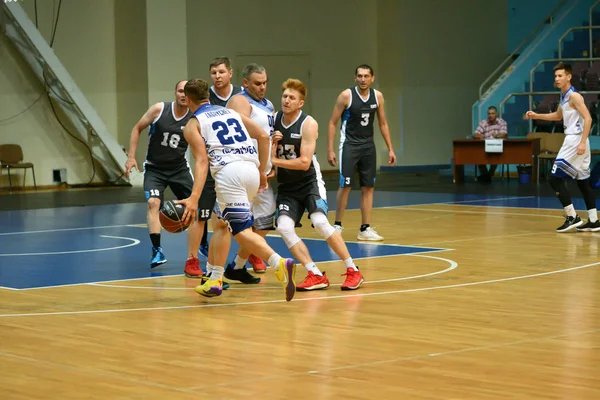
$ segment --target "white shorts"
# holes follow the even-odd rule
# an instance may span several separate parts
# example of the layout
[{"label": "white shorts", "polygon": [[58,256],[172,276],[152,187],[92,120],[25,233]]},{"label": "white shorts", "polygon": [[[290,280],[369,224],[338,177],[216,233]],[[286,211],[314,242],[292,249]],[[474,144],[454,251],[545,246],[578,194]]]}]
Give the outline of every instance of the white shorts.
[{"label": "white shorts", "polygon": [[244,230],[253,226],[254,220],[251,208],[252,201],[256,196],[260,182],[260,177],[258,169],[254,163],[245,161],[240,161],[231,163],[219,170],[214,177],[217,202],[215,209],[217,216],[226,222],[234,235]]},{"label": "white shorts", "polygon": [[581,140],[581,135],[577,134],[578,135],[566,135],[562,146],[560,149],[552,169],[552,176],[554,176],[565,179],[572,179],[583,180],[590,177],[590,166],[591,160],[590,145],[589,138],[587,141],[585,153],[581,155],[577,155],[577,148]]},{"label": "white shorts", "polygon": [[274,219],[276,208],[276,202],[272,187],[269,185],[268,189],[265,192],[257,193],[252,202],[251,210],[254,216],[254,227],[259,230],[270,230],[274,228]]}]

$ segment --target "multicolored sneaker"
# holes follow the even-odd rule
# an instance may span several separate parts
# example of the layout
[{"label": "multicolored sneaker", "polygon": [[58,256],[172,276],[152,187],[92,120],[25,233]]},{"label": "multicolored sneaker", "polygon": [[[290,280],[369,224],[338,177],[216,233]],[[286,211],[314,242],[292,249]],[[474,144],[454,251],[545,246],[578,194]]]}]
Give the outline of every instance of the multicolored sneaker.
[{"label": "multicolored sneaker", "polygon": [[152,247],[152,257],[150,265],[151,268],[154,268],[158,266],[167,262],[167,260],[165,256],[161,247]]},{"label": "multicolored sneaker", "polygon": [[[210,274],[206,275],[206,274],[201,277],[201,284],[203,284],[210,280],[211,275]],[[229,289],[230,285],[228,282],[224,281],[222,281],[222,289],[225,290]]]},{"label": "multicolored sneaker", "polygon": [[267,267],[263,260],[256,256],[251,254],[248,259],[255,273],[263,273],[265,272]]},{"label": "multicolored sneaker", "polygon": [[341,290],[355,290],[359,288],[364,281],[364,278],[359,270],[354,270],[353,268],[349,267],[344,275],[343,273],[342,276],[347,276],[344,282],[341,286]]},{"label": "multicolored sneaker", "polygon": [[309,291],[313,290],[326,289],[330,284],[328,280],[325,271],[322,276],[320,276],[315,274],[311,271],[309,271],[307,277],[299,284],[295,286],[298,291]]},{"label": "multicolored sneaker", "polygon": [[296,267],[296,265],[293,259],[286,259],[282,258],[279,263],[279,268],[275,271],[275,275],[282,285],[284,289],[285,295],[288,302],[292,300],[295,294],[296,288],[294,278]]},{"label": "multicolored sneaker", "polygon": [[206,297],[215,297],[221,295],[223,290],[222,287],[222,280],[212,280],[210,279],[201,285],[196,286],[194,290],[199,294]]},{"label": "multicolored sneaker", "polygon": [[200,269],[198,257],[192,257],[187,260],[184,269],[184,273],[187,277],[192,278],[201,278],[204,274],[204,272]]}]

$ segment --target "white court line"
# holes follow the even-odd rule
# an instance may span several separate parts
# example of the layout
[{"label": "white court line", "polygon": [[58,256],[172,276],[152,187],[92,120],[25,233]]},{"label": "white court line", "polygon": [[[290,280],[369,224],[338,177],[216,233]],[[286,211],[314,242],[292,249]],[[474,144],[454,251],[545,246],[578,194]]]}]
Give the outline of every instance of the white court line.
[{"label": "white court line", "polygon": [[445,209],[423,208],[414,207],[406,206],[408,207],[397,208],[397,210],[402,211],[409,211],[413,210],[418,211],[444,212],[451,213],[479,214],[492,215],[515,216],[532,216],[536,217],[557,218],[564,218],[564,216],[555,215],[539,214],[520,213],[500,212],[489,212],[469,210],[460,210]]},{"label": "white court line", "polygon": [[432,204],[457,204],[457,205],[465,203],[483,202],[486,201],[502,201],[507,200],[524,199],[535,198],[538,196],[513,196],[509,197],[492,198],[486,199],[473,200],[459,201],[445,202],[429,203]]},{"label": "white court line", "polygon": [[[449,268],[442,270],[420,275],[380,280],[373,280],[365,281],[362,285],[371,284],[384,283],[402,281],[422,278],[445,273],[457,268],[458,264],[451,260],[447,260],[452,262]],[[140,286],[132,286],[114,285],[99,283],[89,283],[86,285],[93,286],[124,289],[170,290],[195,290],[192,288],[168,287]],[[226,290],[244,290],[281,289],[280,285],[275,286],[259,285],[245,285],[238,288],[232,287]],[[338,284],[331,284],[330,287],[343,285],[340,283]],[[408,255],[408,254],[393,255],[396,256]],[[421,256],[416,254],[409,254],[416,256]],[[383,257],[391,257],[389,256],[380,256]]]},{"label": "white court line", "polygon": [[[517,237],[521,236],[538,235],[551,234],[555,235],[557,233],[553,231],[549,231],[547,232],[531,232],[527,233],[515,234],[496,236],[492,236],[480,237],[482,236],[452,240],[442,241],[428,242],[431,243],[454,243],[468,241],[476,240],[480,241],[490,239],[499,239]],[[426,245],[429,243],[419,243],[419,245]]]},{"label": "white court line", "polygon": [[[390,291],[328,296],[301,298],[295,298],[292,302],[305,301],[311,301],[330,300],[354,297],[362,297],[379,296],[404,293],[414,293],[418,292],[474,286],[512,281],[544,276],[583,269],[595,266],[600,264],[599,262],[579,266],[540,273],[505,278],[448,285]],[[285,300],[267,300],[263,301],[257,301],[230,303],[217,303],[197,305],[154,307],[122,309],[113,309],[57,312],[35,313],[5,314],[0,314],[0,318],[15,317],[45,316],[68,315],[80,315],[145,311],[179,310],[186,309],[196,309],[218,307],[231,307],[236,306],[287,303]],[[450,260],[438,258],[447,262],[453,262]],[[427,256],[433,258],[437,258],[432,256]]]},{"label": "white court line", "polygon": [[0,236],[16,235],[25,234],[48,233],[54,232],[75,231],[84,230],[103,229],[110,228],[133,227],[139,228],[142,227],[141,224],[126,224],[124,225],[98,226],[85,227],[73,228],[51,229],[45,230],[27,231],[17,232],[10,232],[0,233]]},{"label": "white court line", "polygon": [[140,243],[140,240],[132,238],[115,236],[103,235],[99,235],[100,237],[127,240],[133,242],[126,245],[111,247],[107,248],[93,249],[79,250],[65,251],[51,252],[29,253],[24,253],[4,254],[0,253],[0,257],[17,256],[28,256],[51,255],[67,254],[86,253],[97,252],[104,251],[115,250],[129,247],[134,246]]}]

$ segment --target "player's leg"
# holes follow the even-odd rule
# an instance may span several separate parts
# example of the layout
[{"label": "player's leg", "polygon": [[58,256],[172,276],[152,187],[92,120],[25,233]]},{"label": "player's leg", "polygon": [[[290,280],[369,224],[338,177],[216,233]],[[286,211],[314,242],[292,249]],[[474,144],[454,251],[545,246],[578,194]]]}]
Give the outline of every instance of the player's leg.
[{"label": "player's leg", "polygon": [[[264,238],[252,231],[254,219],[250,209],[250,201],[256,194],[259,184],[259,175],[258,171],[253,163],[235,162],[224,167],[216,176],[218,205],[222,213],[222,219],[227,223],[229,230],[240,245],[248,249],[254,254],[268,261],[284,288],[287,302],[293,298],[295,291],[294,275],[295,271],[295,264],[293,260],[283,258],[272,249],[266,242]],[[222,279],[224,272],[223,264],[212,266],[212,278],[204,284],[196,288],[197,292],[206,296],[212,296],[220,294],[218,289],[222,284]],[[223,253],[216,251],[220,254],[215,254],[215,263],[224,262]],[[216,257],[221,257],[217,261]]]},{"label": "player's leg", "polygon": [[577,183],[585,202],[588,214],[588,222],[576,228],[578,231],[589,232],[596,232],[600,231],[600,222],[598,219],[596,203],[596,197],[592,187],[591,178],[590,180],[591,172],[590,168],[591,160],[590,145],[588,140],[586,148],[586,152],[582,155],[574,162],[578,171]]},{"label": "player's leg", "polygon": [[305,209],[304,203],[298,200],[297,196],[291,193],[283,193],[279,192],[277,198],[277,230],[286,244],[292,254],[307,270],[307,276],[302,282],[296,285],[297,290],[302,291],[307,291],[328,288],[329,282],[325,273],[320,271],[310,256],[308,248],[305,244],[298,236],[295,230],[296,224],[300,221]]},{"label": "player's leg", "polygon": [[349,194],[352,186],[354,173],[358,162],[359,153],[354,150],[348,143],[344,143],[340,148],[339,155],[339,165],[340,171],[339,188],[336,195],[336,208],[334,228],[338,230],[341,233],[343,229],[342,226],[342,222],[348,199]]},{"label": "player's leg", "polygon": [[200,253],[206,257],[208,257],[208,251],[209,247],[208,240],[208,224],[205,224],[203,233],[200,245]]},{"label": "player's leg", "polygon": [[[187,230],[187,257],[184,269],[184,273],[187,277],[194,278],[201,278],[204,274],[200,267],[200,263],[198,257],[198,252],[202,233],[210,212],[210,209],[208,212],[199,208],[198,211],[198,220],[191,223]],[[190,170],[187,166],[171,176],[169,180],[169,185],[175,196],[179,199],[185,199],[191,195],[193,186],[193,177]],[[211,191],[204,189],[200,198],[207,197],[205,193]],[[208,213],[207,218],[200,218],[204,213]],[[203,203],[199,200],[199,207]]]},{"label": "player's leg", "polygon": [[567,232],[583,224],[583,222],[577,214],[572,203],[570,194],[566,187],[565,182],[566,179],[575,179],[577,176],[577,170],[572,164],[577,155],[578,137],[574,135],[567,135],[559,152],[552,168],[551,176],[549,182],[566,213],[566,219],[564,223],[555,230],[558,232]]},{"label": "player's leg", "polygon": [[377,168],[376,161],[376,149],[374,143],[373,145],[362,147],[361,155],[358,164],[359,181],[361,188],[361,211],[362,223],[357,236],[358,240],[371,241],[380,241],[384,239],[370,226],[371,220],[375,181]]},{"label": "player's leg", "polygon": [[329,246],[345,264],[346,272],[345,274],[346,278],[341,287],[342,290],[353,290],[358,289],[365,280],[350,255],[346,245],[339,231],[333,228],[326,217],[328,209],[324,190],[320,190],[321,196],[313,195],[308,195],[305,201],[305,206],[309,213],[314,228],[327,242]]},{"label": "player's leg", "polygon": [[[271,186],[265,192],[259,193],[253,198],[251,207],[254,218],[254,222],[253,231],[264,238],[270,232],[274,229],[275,199]],[[241,247],[238,252],[236,257],[233,262],[236,269],[244,268],[247,260],[249,261],[255,273],[264,273],[267,267],[261,258],[253,254],[245,248]],[[257,283],[261,280],[256,281],[252,281],[247,277],[250,283]]]},{"label": "player's leg", "polygon": [[159,211],[162,203],[163,197],[167,184],[167,179],[161,171],[146,167],[144,173],[144,191],[147,203],[147,221],[150,239],[152,244],[152,256],[150,264],[152,269],[166,262],[167,261],[161,246],[161,228],[159,217]]}]

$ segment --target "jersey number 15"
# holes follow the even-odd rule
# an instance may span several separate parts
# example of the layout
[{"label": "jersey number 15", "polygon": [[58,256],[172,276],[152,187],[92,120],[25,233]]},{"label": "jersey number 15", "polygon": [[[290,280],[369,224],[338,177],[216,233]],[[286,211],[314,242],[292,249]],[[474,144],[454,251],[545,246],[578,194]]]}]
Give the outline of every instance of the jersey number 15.
[{"label": "jersey number 15", "polygon": [[[233,118],[229,118],[225,122],[221,121],[217,121],[212,124],[212,128],[216,133],[216,135],[222,145],[231,145],[235,142],[243,142],[247,140],[247,137],[242,127],[237,119]],[[231,128],[234,128],[232,133]]]}]

